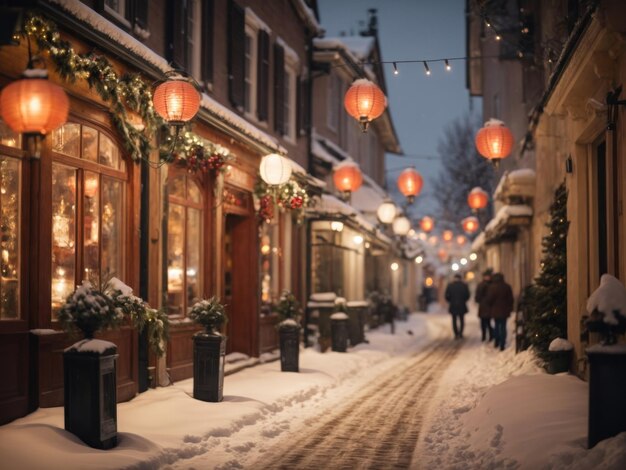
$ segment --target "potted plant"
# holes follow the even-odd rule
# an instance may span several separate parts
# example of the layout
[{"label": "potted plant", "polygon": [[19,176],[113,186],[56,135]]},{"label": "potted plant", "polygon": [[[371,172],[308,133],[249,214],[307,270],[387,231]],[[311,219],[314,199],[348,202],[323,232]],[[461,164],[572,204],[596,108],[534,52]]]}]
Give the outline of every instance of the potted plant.
[{"label": "potted plant", "polygon": [[278,313],[280,321],[278,325],[280,346],[281,371],[295,372],[299,372],[299,356],[300,322],[302,315],[302,310],[300,305],[294,295],[289,290],[284,290],[274,310]]},{"label": "potted plant", "polygon": [[626,344],[618,342],[618,338],[626,332],[626,287],[613,275],[605,274],[601,278],[600,285],[590,296],[586,305],[589,316],[585,323],[588,331],[600,333],[601,342],[586,349],[590,367],[589,378],[589,417],[588,443],[589,449],[602,440],[626,431],[626,409],[623,398],[626,394]]},{"label": "potted plant", "polygon": [[117,326],[124,318],[123,312],[114,306],[112,299],[97,289],[88,281],[84,281],[68,298],[57,316],[63,329],[73,334],[80,329],[85,338],[66,349],[63,356],[64,368],[64,403],[65,429],[77,436],[90,446],[102,449],[113,448],[117,443],[116,371],[117,348],[115,344],[94,338],[94,334],[100,329]]},{"label": "potted plant", "polygon": [[193,336],[194,348],[194,398],[205,401],[214,402],[219,402],[223,400],[223,386],[225,358],[226,337],[221,334],[220,330],[227,320],[224,306],[216,296],[196,302],[189,311],[189,318],[204,327],[206,331],[197,333]]}]

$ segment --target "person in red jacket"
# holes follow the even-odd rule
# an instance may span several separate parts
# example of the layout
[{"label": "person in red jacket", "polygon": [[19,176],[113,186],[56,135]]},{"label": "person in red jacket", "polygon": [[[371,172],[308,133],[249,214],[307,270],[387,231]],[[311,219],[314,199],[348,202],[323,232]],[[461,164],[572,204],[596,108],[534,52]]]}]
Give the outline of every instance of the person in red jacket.
[{"label": "person in red jacket", "polygon": [[495,347],[504,350],[506,342],[506,322],[513,309],[514,303],[513,295],[511,286],[505,282],[503,274],[499,273],[495,273],[492,277],[491,283],[488,287],[485,299],[485,303],[489,310],[490,317],[494,319],[495,323],[494,331],[495,341]]}]

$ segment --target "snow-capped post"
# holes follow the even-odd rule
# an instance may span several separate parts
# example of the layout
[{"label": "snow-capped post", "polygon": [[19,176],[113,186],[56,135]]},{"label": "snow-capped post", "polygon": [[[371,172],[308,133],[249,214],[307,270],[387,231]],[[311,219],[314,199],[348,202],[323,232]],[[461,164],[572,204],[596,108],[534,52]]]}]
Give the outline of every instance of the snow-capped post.
[{"label": "snow-capped post", "polygon": [[299,359],[300,333],[301,329],[300,325],[300,321],[302,314],[302,310],[294,295],[289,290],[284,290],[278,303],[275,309],[279,316],[280,322],[278,326],[279,334],[281,371],[286,372],[299,372]]},{"label": "snow-capped post", "polygon": [[568,372],[570,367],[573,346],[571,342],[563,338],[555,338],[549,345],[547,363],[547,369],[548,373],[553,374]]},{"label": "snow-capped post", "polygon": [[346,298],[339,297],[335,299],[336,312],[330,316],[331,324],[332,351],[339,352],[347,352],[348,334],[348,320],[349,318],[346,312],[347,308],[346,303]]},{"label": "snow-capped post", "polygon": [[309,345],[310,336],[316,337],[321,352],[325,352],[331,345],[331,331],[330,316],[335,310],[335,300],[338,296],[333,292],[312,293],[307,304],[307,308],[305,322],[305,346]]},{"label": "snow-capped post", "polygon": [[193,340],[194,344],[193,363],[194,376],[193,395],[195,399],[211,402],[219,402],[223,400],[223,390],[225,359],[226,337],[220,333],[220,329],[227,320],[224,305],[220,303],[218,298],[212,297],[207,300],[201,300],[194,304],[188,316],[197,323],[205,327],[205,332],[200,332],[194,335]]},{"label": "snow-capped post", "polygon": [[59,322],[66,331],[82,330],[84,339],[67,348],[63,354],[64,372],[64,403],[65,429],[74,434],[91,447],[102,449],[110,449],[117,445],[116,361],[117,355],[117,348],[115,344],[94,338],[94,333],[102,328],[115,326],[123,320],[123,313],[115,307],[110,298],[99,291],[89,281],[85,281],[68,298],[58,315]]},{"label": "snow-capped post", "polygon": [[586,321],[587,331],[600,333],[603,341],[586,349],[590,367],[589,376],[589,396],[588,447],[591,448],[601,441],[626,431],[626,367],[626,344],[617,342],[619,337],[626,332],[626,288],[618,279],[608,273],[601,276],[600,285],[590,296],[586,306],[589,317]]}]

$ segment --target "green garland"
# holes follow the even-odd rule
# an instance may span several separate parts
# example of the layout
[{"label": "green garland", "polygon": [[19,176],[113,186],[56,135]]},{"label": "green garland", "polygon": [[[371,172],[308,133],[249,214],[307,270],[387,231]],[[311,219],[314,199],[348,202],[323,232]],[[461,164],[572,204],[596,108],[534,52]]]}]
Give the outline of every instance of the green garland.
[{"label": "green garland", "polygon": [[273,219],[276,207],[280,210],[288,210],[295,214],[297,223],[301,223],[304,219],[305,208],[310,205],[311,201],[307,192],[298,182],[293,179],[282,185],[276,186],[271,186],[265,183],[262,179],[258,178],[254,190],[254,196],[258,200],[257,215],[261,220],[268,223]]},{"label": "green garland", "polygon": [[[205,157],[208,168],[220,169],[226,161],[235,157],[226,149],[200,138],[189,132],[185,132],[185,139],[179,143],[178,138],[173,152],[171,148],[173,136],[169,127],[153,108],[151,87],[136,73],[126,73],[119,75],[106,57],[93,53],[77,54],[69,42],[62,39],[56,25],[52,22],[35,15],[29,15],[24,26],[24,34],[35,41],[40,51],[47,53],[60,77],[73,84],[79,78],[86,80],[87,84],[108,104],[112,120],[123,139],[124,147],[134,161],[149,160],[150,143],[158,129],[168,135],[160,150],[161,161],[168,163],[172,161],[191,160],[195,162],[187,167],[191,169],[203,169],[203,163]],[[143,121],[143,128],[136,127],[129,118],[127,109],[137,114]],[[185,141],[195,140],[194,146],[186,146]]]}]

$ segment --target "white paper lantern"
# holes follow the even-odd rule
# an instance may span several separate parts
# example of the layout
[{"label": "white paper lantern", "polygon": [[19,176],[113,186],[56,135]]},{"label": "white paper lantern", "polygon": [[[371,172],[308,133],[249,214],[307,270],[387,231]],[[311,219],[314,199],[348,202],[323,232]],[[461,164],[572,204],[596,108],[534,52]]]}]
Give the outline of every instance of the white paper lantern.
[{"label": "white paper lantern", "polygon": [[287,182],[291,176],[292,172],[292,165],[288,159],[278,154],[268,154],[262,158],[260,165],[260,175],[264,182],[273,186],[281,185]]},{"label": "white paper lantern", "polygon": [[338,221],[332,221],[330,225],[331,226],[331,230],[337,232],[342,232],[344,225],[342,222]]},{"label": "white paper lantern", "polygon": [[396,216],[397,210],[396,206],[393,202],[389,200],[385,200],[377,209],[377,216],[381,223],[388,224],[392,223]]},{"label": "white paper lantern", "polygon": [[395,234],[401,236],[406,236],[411,228],[411,223],[408,218],[404,216],[400,216],[393,220],[392,229]]}]

